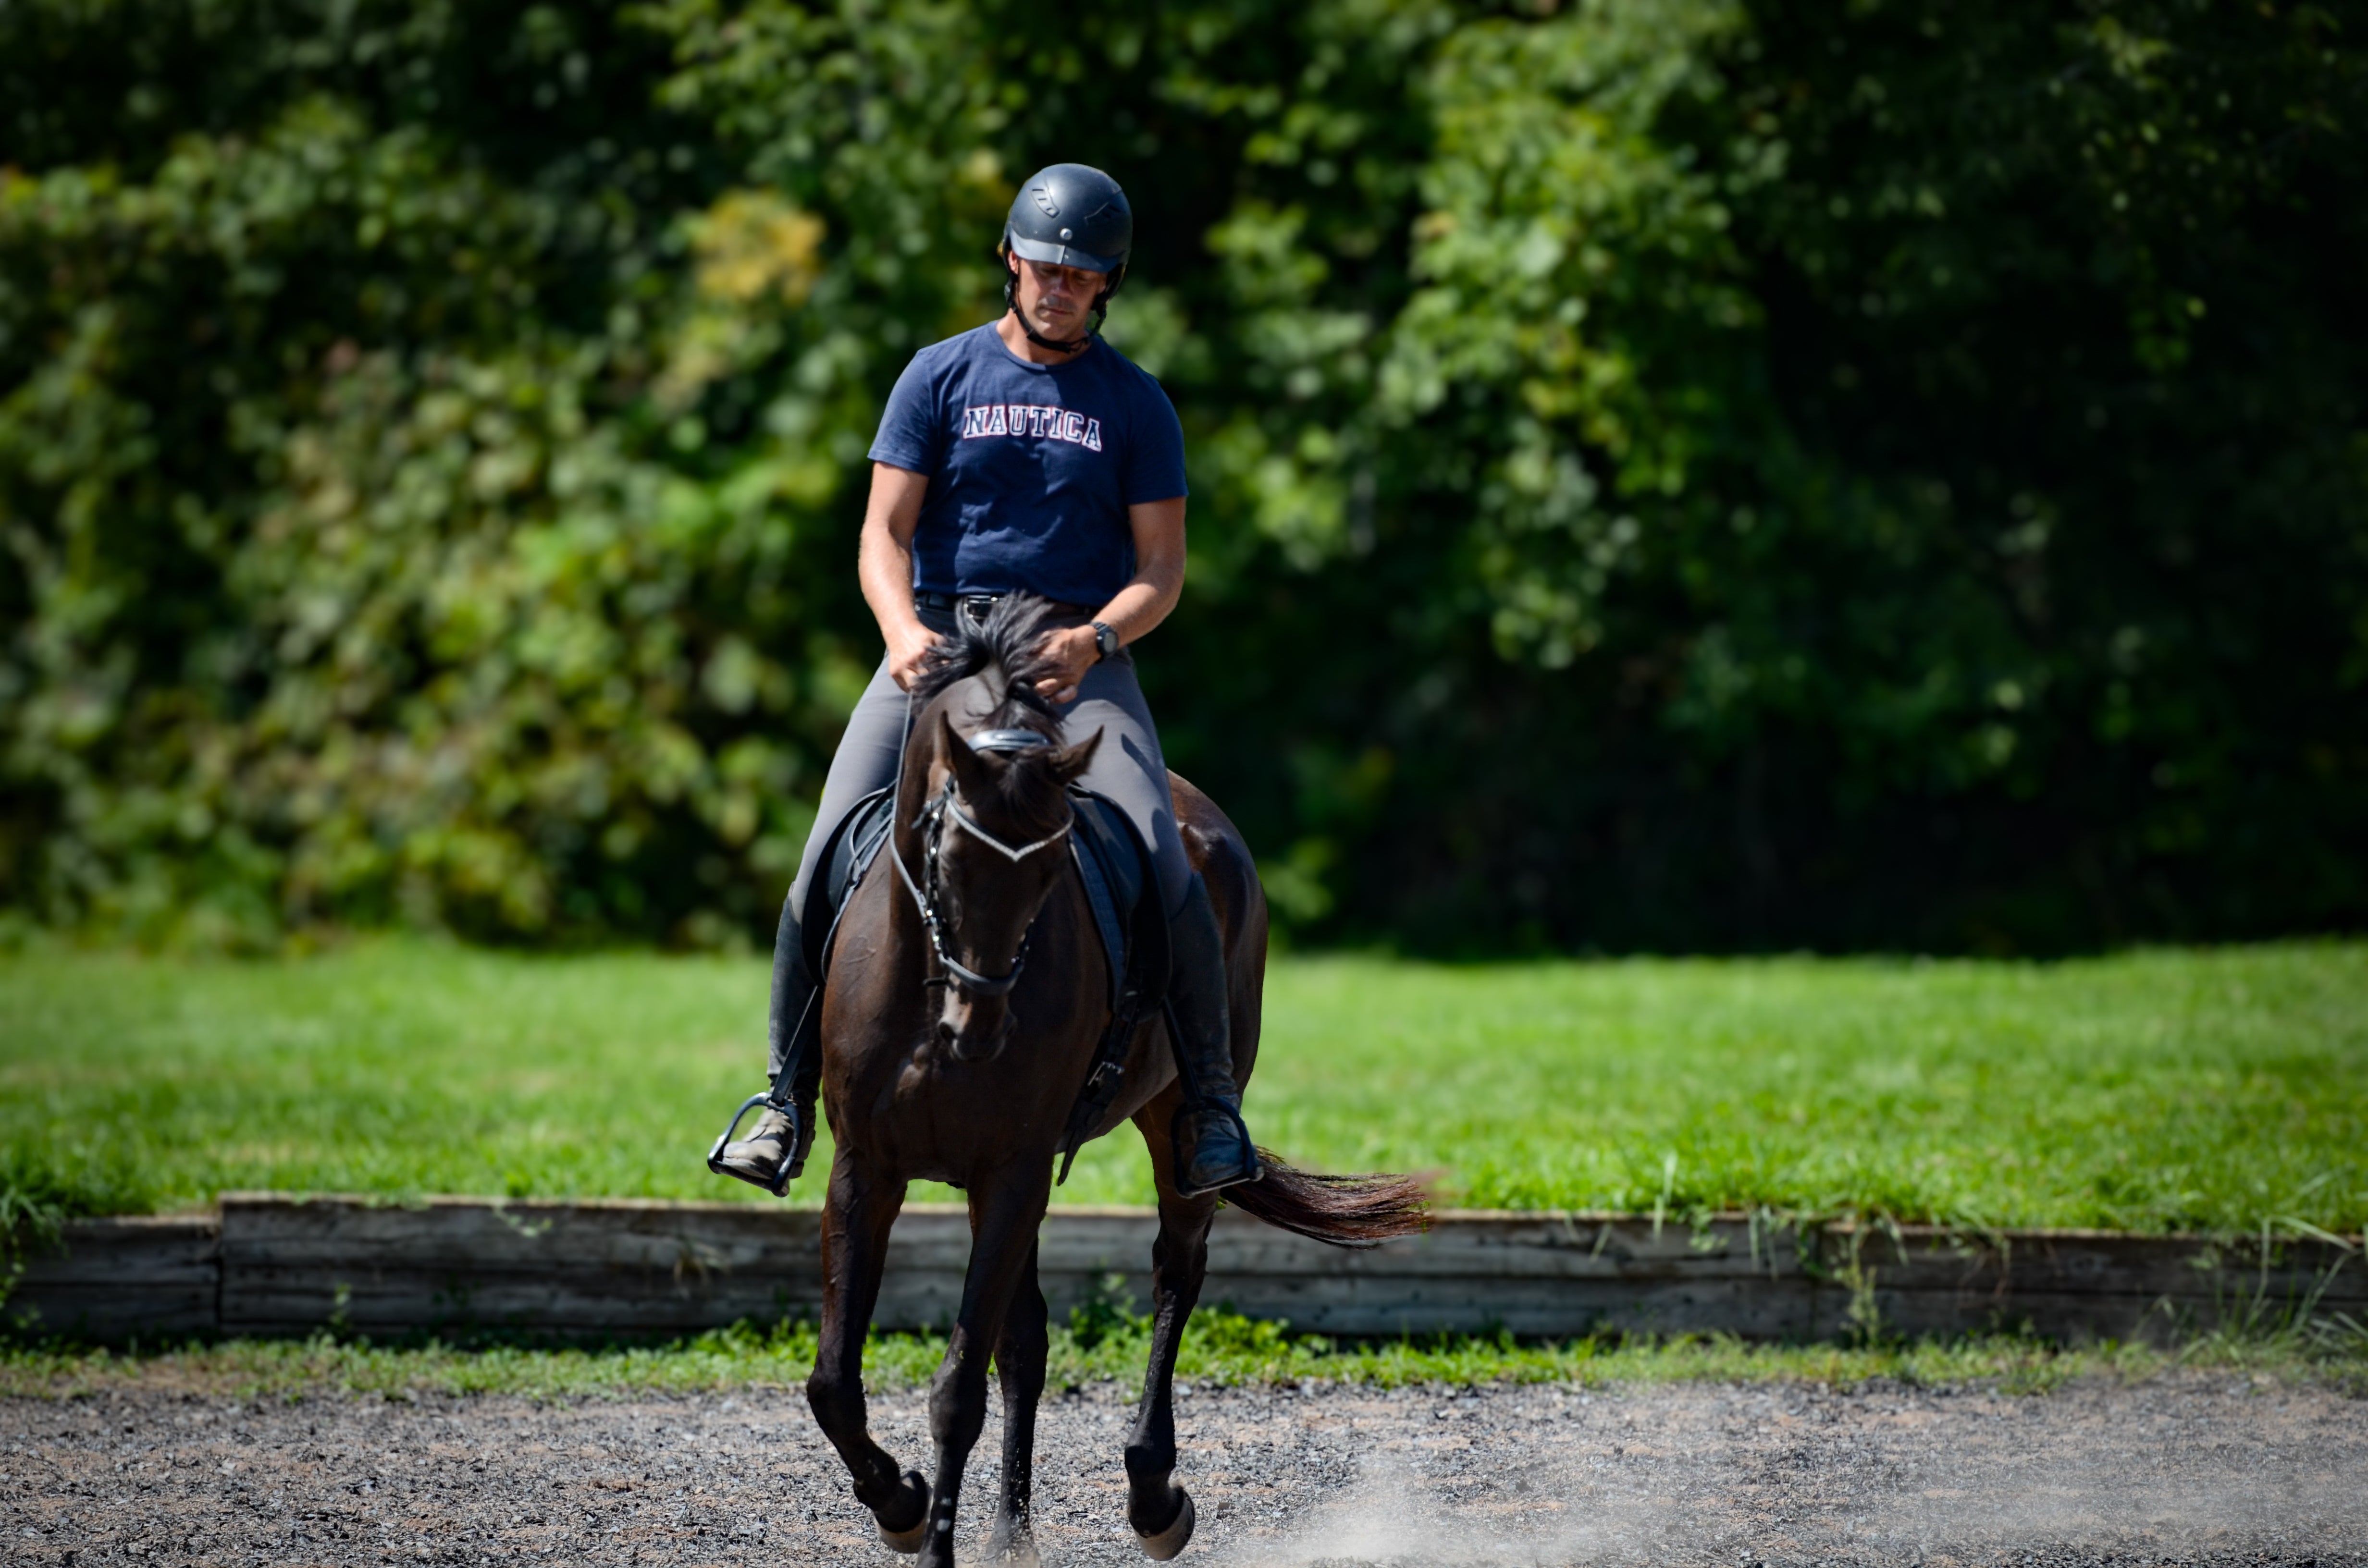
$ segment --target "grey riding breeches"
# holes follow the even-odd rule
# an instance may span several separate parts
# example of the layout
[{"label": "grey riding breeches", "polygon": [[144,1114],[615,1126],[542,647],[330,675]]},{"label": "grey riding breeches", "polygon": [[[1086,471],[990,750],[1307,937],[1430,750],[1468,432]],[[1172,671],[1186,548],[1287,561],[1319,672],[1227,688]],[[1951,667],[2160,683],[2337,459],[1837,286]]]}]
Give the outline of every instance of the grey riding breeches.
[{"label": "grey riding breeches", "polygon": [[[1059,710],[1064,738],[1072,745],[1100,731],[1103,740],[1080,784],[1119,804],[1151,851],[1165,909],[1171,917],[1182,907],[1192,874],[1174,816],[1167,769],[1154,722],[1141,691],[1131,653],[1124,652],[1092,666],[1081,680],[1078,698]],[[910,701],[893,679],[884,658],[854,709],[829,768],[815,817],[782,916],[776,963],[794,942],[814,877],[823,874],[821,858],[837,826],[864,797],[894,782],[905,738]],[[920,619],[942,636],[953,632],[952,615],[924,609]],[[776,1038],[769,1072],[779,1074],[783,1042]]]}]

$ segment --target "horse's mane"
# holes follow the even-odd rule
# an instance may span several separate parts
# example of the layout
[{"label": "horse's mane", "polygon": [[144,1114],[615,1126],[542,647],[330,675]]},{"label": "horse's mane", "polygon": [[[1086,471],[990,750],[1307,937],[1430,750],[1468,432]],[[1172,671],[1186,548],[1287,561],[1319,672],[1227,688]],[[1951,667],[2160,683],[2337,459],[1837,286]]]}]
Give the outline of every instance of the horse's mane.
[{"label": "horse's mane", "polygon": [[1058,665],[1040,653],[1041,642],[1058,617],[1054,603],[1033,594],[1015,591],[997,601],[982,625],[973,628],[958,614],[954,634],[941,639],[928,653],[912,692],[917,703],[925,706],[961,681],[996,665],[1007,678],[1000,700],[985,720],[984,727],[1028,729],[1057,740],[1060,734],[1059,720],[1048,699],[1036,690],[1036,680],[1058,674]]}]

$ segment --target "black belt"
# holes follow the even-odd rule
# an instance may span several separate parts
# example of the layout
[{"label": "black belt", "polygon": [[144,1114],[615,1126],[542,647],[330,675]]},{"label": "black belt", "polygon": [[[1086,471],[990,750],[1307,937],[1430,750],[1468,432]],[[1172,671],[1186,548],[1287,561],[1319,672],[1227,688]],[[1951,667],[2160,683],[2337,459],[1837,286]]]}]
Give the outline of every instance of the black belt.
[{"label": "black belt", "polygon": [[[949,594],[928,590],[916,590],[915,601],[917,608],[936,612],[960,615],[975,626],[983,626],[994,607],[1008,595],[1005,593]],[[1066,622],[1086,623],[1095,612],[1090,607],[1055,601],[1051,604],[1053,613]]]},{"label": "black belt", "polygon": [[916,591],[915,601],[919,608],[949,613],[961,609],[969,611],[974,619],[983,619],[988,611],[1005,596],[1001,594],[978,594],[952,595],[933,591]]}]

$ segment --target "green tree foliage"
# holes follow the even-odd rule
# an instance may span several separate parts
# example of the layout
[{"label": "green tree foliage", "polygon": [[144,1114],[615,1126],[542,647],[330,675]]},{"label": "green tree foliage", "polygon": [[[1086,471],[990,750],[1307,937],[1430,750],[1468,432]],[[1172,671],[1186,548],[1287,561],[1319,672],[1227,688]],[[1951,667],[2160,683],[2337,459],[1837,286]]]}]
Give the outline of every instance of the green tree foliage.
[{"label": "green tree foliage", "polygon": [[1019,5],[672,0],[623,10],[490,0],[9,0],[0,32],[0,895],[32,918],[163,940],[253,941],[319,922],[400,920],[520,940],[761,935],[803,835],[835,730],[876,648],[850,580],[865,449],[884,391],[913,349],[999,308],[989,248],[1016,177],[1057,156],[1099,163],[1136,192],[1143,257],[1110,329],[1175,395],[1192,445],[1194,592],[1144,655],[1173,760],[1224,799],[1260,848],[1278,910],[1304,934],[1452,946],[2066,945],[2358,923],[2368,902],[2368,444],[2351,298],[2362,267],[2366,53],[2331,11],[2163,0],[1999,11],[1930,1],[1212,4],[1068,17]]}]

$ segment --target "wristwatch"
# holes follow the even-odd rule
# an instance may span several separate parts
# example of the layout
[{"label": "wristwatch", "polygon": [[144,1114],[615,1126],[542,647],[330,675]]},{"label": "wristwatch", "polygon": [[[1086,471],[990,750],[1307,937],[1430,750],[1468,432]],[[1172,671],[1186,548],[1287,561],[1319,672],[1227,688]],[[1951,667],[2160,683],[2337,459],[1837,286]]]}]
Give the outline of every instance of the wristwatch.
[{"label": "wristwatch", "polygon": [[1121,643],[1117,632],[1106,623],[1098,620],[1092,622],[1099,658],[1104,661],[1113,658],[1121,649]]}]

